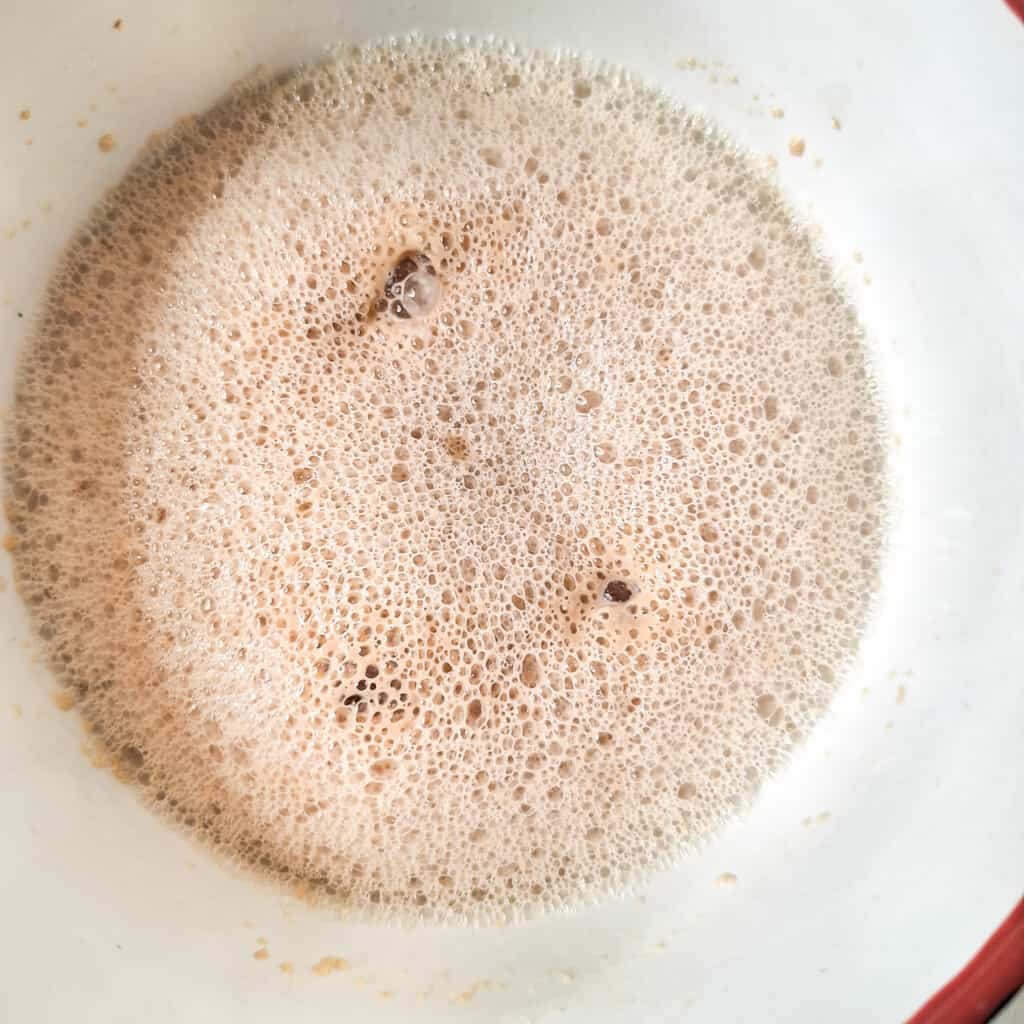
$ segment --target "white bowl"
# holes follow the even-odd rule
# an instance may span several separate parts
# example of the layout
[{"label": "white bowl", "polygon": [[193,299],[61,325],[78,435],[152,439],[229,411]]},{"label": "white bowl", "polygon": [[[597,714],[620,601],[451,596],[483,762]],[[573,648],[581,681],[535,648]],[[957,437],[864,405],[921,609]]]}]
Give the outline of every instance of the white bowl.
[{"label": "white bowl", "polygon": [[[130,791],[83,758],[79,722],[55,708],[47,674],[32,658],[29,628],[2,555],[0,606],[0,771],[5,819],[0,855],[0,1019],[7,1021],[406,1021],[877,1021],[901,1020],[956,970],[1009,910],[1024,886],[1021,767],[1024,580],[1024,280],[1020,247],[1024,226],[1024,32],[1001,4],[875,0],[825,7],[810,0],[525,4],[443,0],[422,3],[138,2],[8,3],[0,47],[0,400],[9,401],[17,350],[61,246],[103,189],[117,181],[148,133],[207,106],[256,63],[282,67],[314,57],[329,43],[407,31],[491,33],[529,45],[566,46],[619,62],[715,117],[746,146],[778,156],[781,184],[822,235],[869,328],[891,413],[895,519],[880,599],[857,665],[821,726],[750,812],[701,853],[631,895],[579,912],[500,929],[392,928],[351,923],[232,872],[149,814]],[[309,968],[324,955],[345,957],[353,969],[321,978]],[[803,160],[786,156],[792,133],[808,139]],[[95,143],[109,131],[119,147],[105,156]],[[260,936],[268,941],[269,961],[253,959]],[[736,885],[713,884],[726,871]]]}]

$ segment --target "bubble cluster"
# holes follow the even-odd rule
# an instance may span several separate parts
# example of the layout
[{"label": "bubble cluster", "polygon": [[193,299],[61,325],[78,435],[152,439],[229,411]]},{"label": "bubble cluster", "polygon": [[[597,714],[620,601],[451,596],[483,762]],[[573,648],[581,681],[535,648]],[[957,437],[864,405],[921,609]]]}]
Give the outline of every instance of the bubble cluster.
[{"label": "bubble cluster", "polygon": [[604,894],[701,841],[746,803],[823,711],[858,640],[879,564],[885,488],[880,416],[858,322],[811,242],[749,160],[710,125],[614,69],[485,43],[412,40],[345,51],[288,77],[250,84],[155,143],[69,245],[22,363],[5,465],[18,582],[52,664],[98,735],[153,806],[234,858],[358,908],[438,919],[488,920]]},{"label": "bubble cluster", "polygon": [[378,301],[377,312],[388,313],[397,318],[406,319],[425,316],[432,312],[440,297],[441,289],[433,265],[425,254],[416,252],[403,253],[387,275],[382,299]]}]

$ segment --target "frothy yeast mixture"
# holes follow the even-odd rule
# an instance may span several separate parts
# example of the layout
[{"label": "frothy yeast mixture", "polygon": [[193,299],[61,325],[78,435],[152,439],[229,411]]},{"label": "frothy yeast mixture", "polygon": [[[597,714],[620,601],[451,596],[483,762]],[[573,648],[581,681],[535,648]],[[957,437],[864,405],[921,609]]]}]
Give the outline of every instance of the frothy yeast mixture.
[{"label": "frothy yeast mixture", "polygon": [[217,108],[164,136],[97,208],[65,253],[21,368],[6,464],[18,581],[48,655],[86,717],[152,805],[233,857],[358,908],[443,920],[489,920],[602,895],[700,842],[743,805],[823,712],[858,641],[880,561],[884,469],[880,412],[857,319],[805,231],[744,154],[708,124],[615,69],[493,44],[412,40],[340,51],[324,64],[237,90]]}]

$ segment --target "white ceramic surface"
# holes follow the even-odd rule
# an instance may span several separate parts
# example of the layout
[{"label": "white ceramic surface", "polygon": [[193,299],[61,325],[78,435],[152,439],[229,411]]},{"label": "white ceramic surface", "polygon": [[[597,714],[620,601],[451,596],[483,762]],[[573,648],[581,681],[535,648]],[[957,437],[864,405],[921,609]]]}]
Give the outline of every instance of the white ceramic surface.
[{"label": "white ceramic surface", "polygon": [[[11,587],[9,558],[0,559],[0,809],[0,1021],[37,1022],[414,1021],[897,1021],[954,972],[1010,908],[1024,886],[1024,797],[1021,767],[1024,581],[1024,272],[1024,30],[997,0],[874,0],[827,6],[812,2],[475,2],[180,2],[0,0],[0,402],[8,402],[17,348],[61,244],[98,195],[118,178],[147,134],[207,105],[257,62],[279,67],[314,56],[329,42],[412,30],[493,33],[528,45],[569,46],[624,64],[713,115],[753,150],[777,155],[782,185],[823,235],[871,333],[892,416],[895,504],[892,544],[878,607],[858,664],[825,721],[751,812],[705,851],[636,893],[594,908],[503,929],[392,929],[348,923],[232,873],[154,819],[128,790],[85,761],[78,721],[54,708],[46,673],[32,661],[25,616]],[[348,973],[316,977],[309,966],[327,954],[350,960]],[[803,160],[786,155],[793,133],[808,139]],[[113,154],[100,154],[96,139],[108,131],[119,141]],[[258,936],[269,940],[270,960],[254,960]],[[692,71],[674,66],[691,55],[710,66]],[[800,821],[827,811],[831,819],[806,829]],[[722,872],[736,873],[735,887],[713,885]]]}]

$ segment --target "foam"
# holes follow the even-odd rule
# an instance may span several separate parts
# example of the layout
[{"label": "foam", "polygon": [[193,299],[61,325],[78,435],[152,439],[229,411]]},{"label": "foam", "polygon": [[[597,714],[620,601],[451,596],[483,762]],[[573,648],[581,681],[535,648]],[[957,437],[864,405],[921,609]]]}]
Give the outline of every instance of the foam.
[{"label": "foam", "polygon": [[235,858],[359,908],[445,919],[485,920],[605,894],[701,842],[746,803],[823,712],[857,643],[879,565],[884,465],[879,412],[855,315],[775,190],[714,127],[611,68],[484,43],[411,41],[340,51],[323,65],[245,88],[164,139],[99,206],[66,252],[22,365],[6,463],[18,582],[52,662],[91,723],[155,807]]}]

